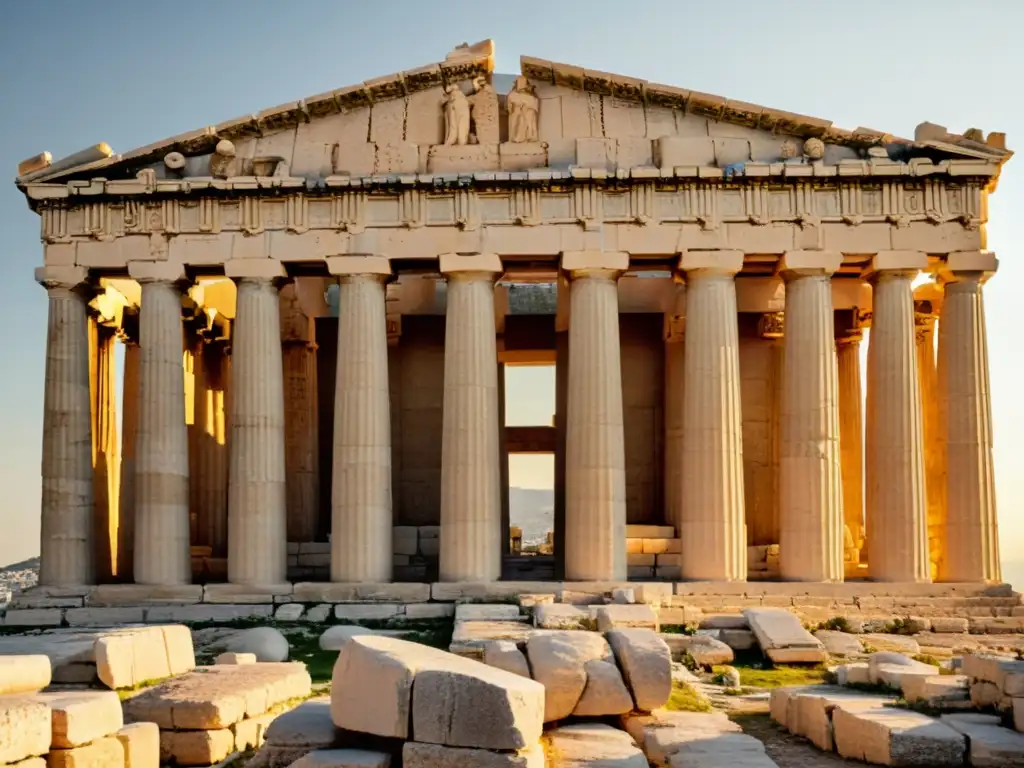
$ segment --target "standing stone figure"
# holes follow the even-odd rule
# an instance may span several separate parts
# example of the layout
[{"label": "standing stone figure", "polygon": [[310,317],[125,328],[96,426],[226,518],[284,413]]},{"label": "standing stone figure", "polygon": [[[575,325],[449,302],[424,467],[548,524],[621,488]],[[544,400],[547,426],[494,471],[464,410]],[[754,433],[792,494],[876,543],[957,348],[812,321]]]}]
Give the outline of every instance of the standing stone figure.
[{"label": "standing stone figure", "polygon": [[444,88],[446,96],[444,112],[446,129],[444,144],[448,146],[455,145],[466,145],[468,141],[470,121],[470,106],[466,97],[456,84],[450,84]]},{"label": "standing stone figure", "polygon": [[499,143],[499,110],[497,93],[484,76],[476,76],[473,82],[474,92],[468,99],[471,111],[473,131],[477,143]]},{"label": "standing stone figure", "polygon": [[538,122],[539,100],[525,76],[516,77],[513,89],[507,96],[507,105],[509,113],[509,140],[514,143],[533,142],[538,141]]}]

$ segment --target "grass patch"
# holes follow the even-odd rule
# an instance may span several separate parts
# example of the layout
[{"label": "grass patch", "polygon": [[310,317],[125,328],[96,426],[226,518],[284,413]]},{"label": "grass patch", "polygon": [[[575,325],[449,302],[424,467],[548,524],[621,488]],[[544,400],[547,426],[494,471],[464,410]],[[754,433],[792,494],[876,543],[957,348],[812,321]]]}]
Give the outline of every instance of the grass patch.
[{"label": "grass patch", "polygon": [[709,700],[699,691],[695,687],[679,681],[673,681],[671,694],[664,708],[671,711],[712,712],[712,706]]},{"label": "grass patch", "polygon": [[133,686],[124,688],[116,689],[116,693],[121,701],[125,701],[132,698],[144,690],[157,685],[170,678],[157,678],[142,681]]},{"label": "grass patch", "polygon": [[696,623],[688,623],[686,624],[664,624],[659,627],[659,632],[666,634],[675,634],[691,636],[695,635],[700,625]]},{"label": "grass patch", "polygon": [[841,631],[839,632],[850,633],[851,631],[851,626],[846,617],[841,616],[837,616],[831,618],[824,622],[818,625],[818,629],[822,630]]},{"label": "grass patch", "polygon": [[[765,689],[784,687],[823,684],[829,681],[829,671],[821,666],[803,666],[771,665],[767,663],[760,666],[735,666],[739,673],[742,687],[748,687]],[[724,667],[714,667],[713,671],[720,674]]]}]

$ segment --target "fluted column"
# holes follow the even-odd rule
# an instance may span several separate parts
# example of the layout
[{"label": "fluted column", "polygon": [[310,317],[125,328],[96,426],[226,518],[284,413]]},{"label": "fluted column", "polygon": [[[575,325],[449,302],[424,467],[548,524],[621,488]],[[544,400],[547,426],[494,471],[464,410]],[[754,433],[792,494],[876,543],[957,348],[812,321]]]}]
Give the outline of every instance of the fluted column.
[{"label": "fluted column", "polygon": [[982,283],[997,269],[997,260],[991,252],[956,252],[949,255],[942,278],[945,283],[945,296],[939,324],[939,360],[945,452],[949,470],[946,475],[946,552],[941,573],[942,580],[952,582],[999,582],[1001,578],[994,480],[992,428],[987,339]]},{"label": "fluted column", "polygon": [[924,253],[913,251],[891,251],[877,254],[870,265],[868,276],[873,286],[873,311],[868,353],[866,446],[867,536],[870,577],[878,581],[901,582],[929,582],[929,574],[922,418],[915,340],[912,280],[928,263]]},{"label": "fluted column", "polygon": [[925,487],[930,577],[934,580],[939,577],[946,548],[945,537],[946,533],[944,455],[940,425],[940,414],[935,336],[936,316],[941,303],[941,291],[935,283],[926,283],[915,289],[915,333],[919,384],[922,406],[922,433],[924,444]]},{"label": "fluted column", "polygon": [[747,572],[738,337],[735,275],[743,267],[742,251],[687,251],[679,261],[687,282],[687,303],[682,471],[678,479],[681,484],[682,520],[679,532],[682,545],[682,577],[695,580],[745,580]]},{"label": "fluted column", "polygon": [[862,388],[860,347],[862,332],[858,330],[848,330],[836,339],[837,349],[838,392],[840,431],[840,454],[842,473],[843,514],[845,527],[850,533],[850,545],[857,553],[850,552],[850,562],[860,562],[859,550],[863,545],[865,537],[863,495],[863,445]]},{"label": "fluted column", "polygon": [[234,279],[237,287],[236,314],[232,343],[232,388],[229,417],[228,581],[232,583],[268,585],[286,581],[286,511],[283,371],[277,282],[285,276],[282,265],[268,261],[250,265],[237,260],[226,265],[227,276]]},{"label": "fluted column", "polygon": [[93,527],[95,577],[98,583],[110,583],[117,571],[118,545],[118,507],[120,468],[116,396],[115,357],[116,338],[114,329],[97,323],[94,318],[90,323],[95,340],[92,381],[93,419],[94,492],[95,514]]},{"label": "fluted column", "polygon": [[36,270],[35,277],[47,290],[49,304],[45,371],[42,456],[40,571],[39,584],[45,586],[74,586],[92,583],[94,578],[93,545],[93,483],[90,387],[89,340],[86,288],[87,269],[44,267]]},{"label": "fluted column", "polygon": [[628,268],[629,258],[625,252],[580,251],[562,253],[561,267],[570,277],[569,363],[566,424],[565,507],[566,511],[565,574],[566,580],[607,581],[627,579],[625,463],[617,282],[619,275]]},{"label": "fluted column", "polygon": [[328,261],[331,272],[340,278],[337,368],[335,384],[332,495],[331,582],[388,582],[392,576],[392,494],[391,439],[385,287],[391,269],[385,257],[334,257]]},{"label": "fluted column", "polygon": [[185,279],[181,269],[165,263],[129,263],[129,273],[141,286],[141,304],[139,318],[139,390],[135,469],[134,577],[138,584],[163,585],[189,584],[191,580],[191,564],[189,546],[189,469],[188,430],[185,419],[185,403],[180,280]]},{"label": "fluted column", "polygon": [[663,474],[666,522],[676,527],[677,533],[682,519],[681,486],[677,481],[682,462],[683,418],[685,374],[685,283],[677,286],[676,304],[672,314],[665,314],[665,405],[664,410],[665,450]]},{"label": "fluted column", "polygon": [[494,281],[502,270],[500,259],[495,254],[441,255],[440,266],[447,279],[447,303],[445,343],[441,488],[441,511],[439,576],[441,581],[495,581],[501,577],[501,523],[499,426]]},{"label": "fluted column", "polygon": [[830,279],[843,260],[838,252],[793,251],[785,254],[779,269],[786,286],[783,389],[781,394],[780,479],[780,574],[784,581],[841,581],[843,577],[843,519],[839,438],[838,379]]},{"label": "fluted column", "polygon": [[118,550],[117,577],[120,582],[134,582],[135,490],[135,473],[137,445],[141,351],[137,341],[127,340],[124,345],[124,358],[122,380],[122,398],[123,410],[121,426],[122,432],[118,525]]}]

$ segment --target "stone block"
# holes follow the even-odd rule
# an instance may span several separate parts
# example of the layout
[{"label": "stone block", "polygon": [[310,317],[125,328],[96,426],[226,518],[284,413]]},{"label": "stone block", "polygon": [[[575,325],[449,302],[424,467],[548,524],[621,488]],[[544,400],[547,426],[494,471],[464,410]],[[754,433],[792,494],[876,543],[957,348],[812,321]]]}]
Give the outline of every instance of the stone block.
[{"label": "stone block", "polygon": [[244,665],[257,663],[257,656],[253,653],[231,652],[225,652],[218,655],[214,661],[215,665]]},{"label": "stone block", "polygon": [[121,744],[124,751],[124,762],[125,768],[160,768],[160,732],[157,724],[146,722],[127,724],[114,734]]},{"label": "stone block", "polygon": [[379,174],[404,173],[416,173],[419,169],[419,149],[416,144],[405,142],[397,142],[393,143],[376,143],[376,152],[374,173]]},{"label": "stone block", "polygon": [[404,606],[392,604],[353,604],[335,604],[334,613],[336,618],[345,621],[386,620],[404,614]]},{"label": "stone block", "polygon": [[482,660],[484,646],[488,641],[497,640],[512,640],[518,642],[524,641],[535,631],[526,622],[495,621],[474,621],[456,623],[449,648],[450,652],[479,660]]},{"label": "stone block", "polygon": [[[387,753],[355,748],[342,748],[338,749],[320,749],[308,752],[291,764],[289,768],[389,768],[392,764],[391,755]],[[440,763],[432,763],[429,765],[443,765]],[[448,763],[443,763],[447,768]]]},{"label": "stone block", "polygon": [[595,620],[590,611],[565,603],[554,603],[535,606],[533,611],[534,625],[539,628],[548,629],[586,629],[595,626]]},{"label": "stone block", "polygon": [[749,650],[753,648],[757,645],[756,637],[752,631],[744,629],[723,629],[719,630],[719,639],[735,651]]},{"label": "stone block", "polygon": [[218,605],[201,604],[197,605],[167,606],[155,606],[147,609],[146,620],[151,623],[178,622],[222,622],[248,618],[263,617],[270,617],[273,612],[273,606],[261,604],[243,605],[234,605],[224,604]]},{"label": "stone block", "polygon": [[413,526],[394,526],[392,530],[392,537],[393,553],[403,555],[411,556],[418,554],[419,533],[417,527]]},{"label": "stone block", "polygon": [[47,768],[124,768],[126,756],[120,740],[114,737],[100,739],[89,744],[69,749],[52,749],[47,759]]},{"label": "stone block", "polygon": [[241,752],[253,749],[257,749],[263,745],[266,730],[277,714],[271,712],[254,717],[245,719],[235,724],[231,728],[235,736],[235,752]]},{"label": "stone block", "polygon": [[477,144],[475,145],[459,145],[453,146],[437,145],[430,148],[428,156],[427,173],[462,173],[480,171],[499,171],[500,162],[497,144]]},{"label": "stone block", "polygon": [[1024,698],[1013,698],[1012,711],[1014,727],[1018,732],[1024,732]]},{"label": "stone block", "polygon": [[633,694],[637,709],[644,711],[650,711],[662,707],[668,699],[671,691],[671,655],[668,647],[655,631],[648,629],[635,629],[615,629],[607,632],[606,636],[627,683]]},{"label": "stone block", "polygon": [[97,608],[89,607],[66,609],[65,614],[65,620],[69,626],[115,626],[142,622],[144,618],[144,609],[140,607],[126,607]]},{"label": "stone block", "polygon": [[265,763],[271,766],[289,766],[311,750],[328,749],[339,745],[339,732],[331,719],[329,697],[307,700],[291,711],[283,713],[271,721],[264,735],[264,746],[261,752],[261,756],[265,754],[267,759]]},{"label": "stone block", "polygon": [[668,645],[673,662],[682,662],[685,655],[689,654],[695,663],[703,667],[709,668],[714,665],[729,664],[735,659],[733,649],[715,637],[700,634],[691,636],[679,634],[663,634],[659,636]]},{"label": "stone block", "polygon": [[86,598],[87,606],[94,607],[141,606],[164,604],[195,604],[202,600],[203,589],[201,585],[183,585],[171,586],[128,584],[111,584],[92,587]]},{"label": "stone block", "polygon": [[627,566],[630,568],[640,568],[638,567],[648,568],[653,567],[656,563],[656,558],[654,554],[632,553],[627,553]]},{"label": "stone block", "polygon": [[415,742],[408,742],[403,746],[402,757],[404,768],[487,768],[544,768],[545,762],[544,751],[539,744],[517,753],[499,753],[482,750],[451,747],[440,745]]},{"label": "stone block", "polygon": [[178,765],[213,765],[219,763],[230,755],[234,751],[235,735],[229,727],[219,729],[175,731],[161,730],[161,757]]},{"label": "stone block", "polygon": [[931,617],[931,631],[935,633],[943,633],[954,634],[967,633],[970,624],[966,618],[956,617]]},{"label": "stone block", "polygon": [[531,635],[527,640],[526,649],[533,678],[544,686],[545,699],[544,708],[544,722],[550,722],[565,718],[573,713],[583,694],[587,683],[586,663],[593,660],[612,662],[614,658],[610,646],[601,635],[589,632],[570,630]]},{"label": "stone block", "polygon": [[775,663],[820,663],[828,659],[822,644],[803,627],[797,617],[786,610],[775,608],[744,609],[743,614],[765,654]]},{"label": "stone block", "polygon": [[967,738],[969,764],[975,768],[1008,768],[1012,766],[1024,766],[1024,734],[1008,729],[981,716],[969,714],[941,716],[941,722]]},{"label": "stone block", "polygon": [[74,748],[116,733],[124,724],[121,703],[116,693],[112,691],[59,691],[37,694],[38,699],[48,705],[52,714],[52,730],[51,747],[66,749]]},{"label": "stone block", "polygon": [[928,706],[936,708],[961,703],[969,703],[969,678],[962,675],[905,675],[901,681],[901,687],[903,698],[910,702],[922,702]]},{"label": "stone block", "polygon": [[10,609],[6,611],[3,621],[4,626],[45,627],[60,626],[63,621],[63,610],[56,608],[50,609]]},{"label": "stone block", "polygon": [[[292,585],[288,583],[271,585],[250,585],[225,583],[227,584],[208,584],[204,586],[203,599],[204,603],[215,604],[271,604],[275,602],[274,597],[291,595],[293,591]],[[302,553],[300,545],[300,558]]]},{"label": "stone block", "polygon": [[836,670],[837,681],[839,685],[867,685],[871,684],[870,664],[864,662],[858,662],[838,666]]},{"label": "stone block", "polygon": [[46,754],[50,750],[52,731],[50,707],[46,702],[35,697],[11,695],[0,697],[0,764],[10,764],[34,756]]},{"label": "stone block", "polygon": [[529,666],[525,656],[514,642],[502,640],[496,640],[485,643],[483,649],[483,663],[527,678],[532,679]]},{"label": "stone block", "polygon": [[188,671],[196,667],[191,635],[187,627],[170,625],[132,628],[104,634],[95,640],[94,651],[99,679],[110,688],[128,688],[145,682],[158,680]]},{"label": "stone block", "polygon": [[749,630],[748,620],[743,614],[705,614],[700,622],[700,629],[726,629]]},{"label": "stone block", "polygon": [[362,601],[380,603],[418,603],[429,602],[431,595],[431,585],[419,583],[330,583],[307,582],[294,584],[293,598],[296,602],[341,603]]},{"label": "stone block", "polygon": [[826,630],[818,630],[812,634],[816,639],[820,641],[829,655],[838,656],[844,656],[859,655],[863,653],[863,645],[857,636],[840,631]]},{"label": "stone block", "polygon": [[616,164],[617,145],[614,139],[600,138],[577,138],[575,142],[575,165],[581,168],[600,169],[614,172]]},{"label": "stone block", "polygon": [[455,610],[455,621],[515,621],[520,619],[519,605],[511,604],[483,604],[468,603],[456,605]]},{"label": "stone block", "polygon": [[974,653],[965,655],[963,659],[962,673],[974,680],[986,681],[992,683],[1002,691],[1007,676],[1013,674],[1024,674],[1024,661],[1011,660],[1004,657],[991,654]]},{"label": "stone block", "polygon": [[649,605],[642,604],[634,605],[610,605],[598,607],[596,613],[597,626],[599,631],[606,632],[612,629],[619,628],[640,627],[658,631],[659,625],[658,617]]},{"label": "stone block", "polygon": [[548,166],[548,152],[547,144],[543,142],[525,142],[521,143],[503,143],[499,145],[499,166],[501,171],[519,171],[537,168],[543,168]]},{"label": "stone block", "polygon": [[405,605],[405,617],[409,620],[424,620],[450,618],[454,616],[455,606],[449,603],[417,603]]},{"label": "stone block", "polygon": [[832,721],[836,751],[843,757],[881,765],[914,765],[938,768],[945,766],[960,766],[964,763],[966,748],[964,737],[947,725],[916,712],[893,708],[847,709],[841,706],[833,710]]},{"label": "stone block", "polygon": [[0,695],[5,695],[36,692],[48,686],[51,681],[51,662],[47,655],[22,655],[0,656]]},{"label": "stone block", "polygon": [[284,603],[277,608],[274,615],[275,620],[282,621],[298,621],[301,617],[305,607],[299,603]]},{"label": "stone block", "polygon": [[585,723],[562,726],[545,733],[551,752],[559,757],[558,765],[562,768],[584,768],[584,766],[608,766],[608,768],[646,768],[649,764],[643,752],[637,748],[629,734],[609,725],[594,723]]},{"label": "stone block", "polygon": [[654,161],[657,166],[664,169],[671,169],[677,166],[710,166],[715,164],[715,154],[713,141],[708,137],[682,137],[664,136],[654,141]]}]

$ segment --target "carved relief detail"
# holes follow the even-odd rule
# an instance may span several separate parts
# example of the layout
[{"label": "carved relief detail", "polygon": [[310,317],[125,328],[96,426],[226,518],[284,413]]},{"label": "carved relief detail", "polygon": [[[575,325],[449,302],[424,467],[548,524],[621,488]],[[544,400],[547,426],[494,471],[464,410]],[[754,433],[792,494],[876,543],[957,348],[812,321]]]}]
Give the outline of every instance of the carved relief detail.
[{"label": "carved relief detail", "polygon": [[576,220],[588,231],[600,229],[604,218],[603,203],[604,197],[600,190],[592,186],[574,188],[574,211]]},{"label": "carved relief detail", "polygon": [[862,191],[859,182],[853,182],[848,185],[844,185],[841,189],[840,203],[842,212],[842,221],[847,224],[853,226],[857,226],[863,222],[862,207]]},{"label": "carved relief detail", "polygon": [[308,208],[306,195],[299,194],[286,198],[287,229],[292,232],[299,233],[304,233],[310,229],[308,221]]},{"label": "carved relief detail", "polygon": [[509,115],[508,119],[509,141],[515,143],[538,142],[538,132],[539,100],[533,87],[524,75],[516,78],[513,88],[506,98],[506,103]]},{"label": "carved relief detail", "polygon": [[64,207],[48,207],[41,210],[42,241],[48,243],[61,243],[70,241],[68,230],[68,209]]},{"label": "carved relief detail", "polygon": [[476,195],[469,190],[463,189],[455,191],[455,221],[463,230],[470,231],[476,230],[479,226],[480,222]]},{"label": "carved relief detail", "polygon": [[113,241],[115,234],[112,227],[110,205],[104,202],[92,203],[84,205],[85,235],[100,241]]},{"label": "carved relief detail", "polygon": [[644,183],[630,187],[630,214],[634,221],[642,226],[654,222],[654,183]]},{"label": "carved relief detail", "polygon": [[718,190],[709,186],[704,186],[697,190],[701,193],[699,196],[699,206],[696,218],[704,231],[713,231],[719,229],[720,221],[718,209]]},{"label": "carved relief detail", "polygon": [[745,190],[745,203],[748,214],[748,221],[757,226],[764,226],[770,223],[771,219],[767,209],[766,192],[764,184],[753,184],[747,186]]},{"label": "carved relief detail", "polygon": [[399,198],[399,220],[406,228],[419,228],[424,226],[425,222],[423,200],[423,196],[410,189],[406,189],[401,192]]},{"label": "carved relief detail", "polygon": [[517,188],[514,192],[513,202],[514,206],[513,211],[514,220],[518,225],[533,226],[541,223],[539,193],[536,188]]},{"label": "carved relief detail", "polygon": [[365,215],[366,195],[362,192],[353,192],[351,193],[343,193],[334,197],[332,207],[332,227],[341,230],[345,230],[353,234],[357,234],[365,231]]},{"label": "carved relief detail", "polygon": [[209,198],[202,198],[199,202],[199,228],[200,232],[206,232],[215,233],[220,231],[219,212],[220,206],[217,200]]},{"label": "carved relief detail", "polygon": [[246,233],[251,235],[260,234],[264,231],[262,203],[261,197],[246,197],[241,199],[241,229]]}]

